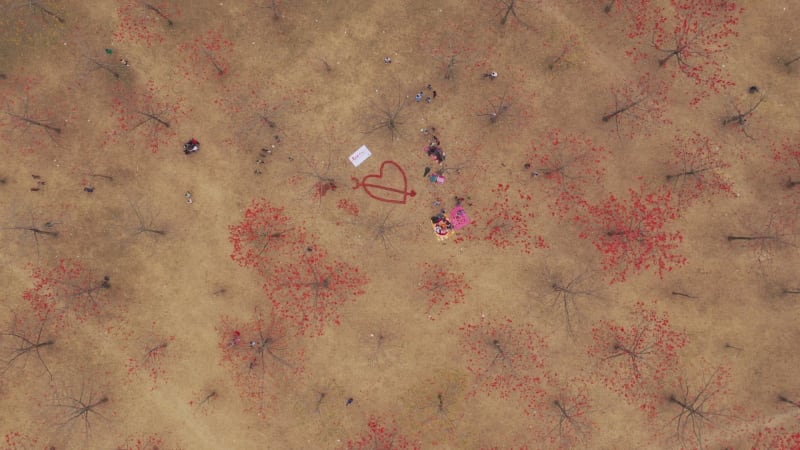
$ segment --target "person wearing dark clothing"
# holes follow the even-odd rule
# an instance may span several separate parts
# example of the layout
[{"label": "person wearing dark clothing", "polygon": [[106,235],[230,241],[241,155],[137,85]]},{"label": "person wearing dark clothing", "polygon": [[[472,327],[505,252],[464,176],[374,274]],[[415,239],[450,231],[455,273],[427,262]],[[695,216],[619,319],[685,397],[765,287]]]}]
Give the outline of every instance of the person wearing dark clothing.
[{"label": "person wearing dark clothing", "polygon": [[440,165],[445,159],[445,154],[443,150],[440,146],[441,145],[439,140],[434,134],[433,138],[433,142],[429,146],[425,148],[427,155],[435,159]]},{"label": "person wearing dark clothing", "polygon": [[184,152],[187,156],[188,155],[192,153],[198,152],[200,148],[200,143],[194,137],[187,142],[184,145]]}]

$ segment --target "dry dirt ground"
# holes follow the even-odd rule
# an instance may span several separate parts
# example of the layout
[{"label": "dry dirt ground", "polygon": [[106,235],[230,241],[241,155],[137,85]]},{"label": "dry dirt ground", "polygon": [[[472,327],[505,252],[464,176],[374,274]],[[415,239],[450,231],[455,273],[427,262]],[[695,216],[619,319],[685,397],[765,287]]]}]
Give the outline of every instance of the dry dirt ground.
[{"label": "dry dirt ground", "polygon": [[[0,56],[1,88],[7,97],[26,98],[18,80],[33,78],[30,110],[57,119],[61,132],[51,140],[34,125],[20,133],[3,131],[0,200],[2,252],[2,358],[6,361],[0,382],[0,427],[10,448],[135,448],[137,438],[158,437],[161,448],[214,449],[278,449],[339,448],[363,435],[372,416],[424,448],[680,448],[679,421],[688,420],[685,446],[695,438],[693,420],[667,399],[681,376],[692,383],[713,367],[729,368],[730,382],[706,412],[721,412],[701,426],[705,448],[751,448],[751,434],[767,424],[798,430],[797,408],[777,401],[778,394],[800,397],[796,299],[781,289],[797,287],[798,254],[791,240],[757,253],[725,236],[760,231],[772,209],[792,207],[770,161],[773,142],[798,138],[798,77],[777,61],[796,52],[798,4],[790,1],[744,0],[739,34],[720,58],[734,86],[688,107],[693,84],[680,75],[673,80],[653,61],[633,63],[624,53],[635,44],[623,34],[624,14],[603,14],[601,1],[582,0],[517,2],[517,17],[500,26],[503,1],[276,1],[239,1],[166,2],[181,9],[170,28],[139,6],[164,42],[145,43],[118,39],[118,2],[2,0],[6,19]],[[575,222],[550,216],[547,195],[523,167],[536,143],[553,128],[588,138],[609,150],[604,180],[583,187],[592,201],[639,186],[639,176],[653,185],[662,184],[675,133],[701,132],[719,143],[735,196],[714,195],[686,209],[670,227],[684,236],[678,251],[688,262],[661,278],[650,269],[613,285],[600,269],[600,255]],[[261,275],[232,261],[228,227],[241,221],[253,198],[276,204],[331,257],[360,269],[370,282],[339,309],[339,324],[328,323],[319,337],[285,337],[305,352],[302,374],[251,379],[275,396],[261,404],[242,396],[230,367],[223,365],[223,316],[239,324],[270,308]],[[660,397],[653,419],[599,382],[600,360],[586,354],[600,320],[628,323],[630,308],[639,300],[669,316],[671,327],[689,337],[678,363],[652,392]],[[110,301],[98,317],[41,339],[55,342],[14,359],[21,344],[12,321],[28,312],[33,267],[52,268],[64,259],[81,264],[98,279],[108,275],[111,287],[98,292]],[[532,412],[523,393],[467,395],[486,381],[468,370],[470,355],[459,341],[464,324],[507,320],[533,329],[548,345],[531,350],[546,363],[539,371],[521,374],[485,358],[483,369],[500,376],[559,376],[560,392],[547,391]],[[672,83],[666,111],[672,125],[654,124],[631,140],[599,120],[614,105],[610,86],[648,71]],[[120,129],[111,113],[118,87],[143,90],[151,80],[163,96],[182,100],[184,114],[172,112],[168,139],[153,153],[136,129],[109,143],[107,131]],[[481,239],[498,184],[529,193],[530,235],[503,249]],[[385,159],[402,166],[414,195],[401,205],[374,200],[351,181],[377,172]],[[464,301],[431,315],[421,283],[426,262],[464,276]],[[181,46],[215,29],[232,42],[223,76],[198,77],[210,72],[207,58],[187,68]],[[243,86],[274,104],[274,128],[252,132],[218,101],[236,105]],[[447,241],[439,242],[431,231],[430,215],[453,205],[459,195],[476,223]],[[431,183],[421,175],[432,163],[421,151],[430,138],[419,129],[436,126],[451,168],[443,185]],[[593,274],[570,309],[569,330],[547,274]],[[766,98],[747,125],[751,140],[738,128],[719,125],[734,103],[750,101],[749,85],[757,85]],[[553,401],[569,391],[585,395],[580,416],[558,415]],[[145,351],[163,343],[154,380],[143,370],[129,375],[129,367],[146,363]],[[506,94],[513,98],[508,114],[493,124],[482,114]],[[446,63],[436,48],[462,51],[452,79],[445,79]],[[346,157],[364,143],[374,155],[356,169]],[[399,105],[395,137],[384,127],[368,133]],[[334,179],[338,189],[314,197],[317,176]],[[414,94],[430,83],[438,94],[432,103],[414,102]],[[547,66],[572,36],[577,44],[554,69]],[[181,146],[191,136],[201,140],[201,152],[186,157]],[[542,236],[549,246],[523,252],[524,240]],[[121,74],[118,80],[87,58],[102,62]],[[40,10],[43,5],[64,16],[61,24]],[[500,72],[497,81],[480,77],[489,70]],[[59,230],[56,237],[23,229]],[[342,200],[358,208],[357,216],[342,207]],[[512,357],[531,357],[522,348]]]}]

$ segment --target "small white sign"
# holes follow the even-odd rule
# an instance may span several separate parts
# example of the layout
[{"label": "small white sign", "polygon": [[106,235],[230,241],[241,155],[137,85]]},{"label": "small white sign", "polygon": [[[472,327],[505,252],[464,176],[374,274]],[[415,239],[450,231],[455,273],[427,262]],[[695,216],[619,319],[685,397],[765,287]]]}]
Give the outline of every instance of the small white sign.
[{"label": "small white sign", "polygon": [[351,162],[352,162],[355,167],[357,167],[372,155],[369,149],[364,145],[363,145],[348,157]]}]

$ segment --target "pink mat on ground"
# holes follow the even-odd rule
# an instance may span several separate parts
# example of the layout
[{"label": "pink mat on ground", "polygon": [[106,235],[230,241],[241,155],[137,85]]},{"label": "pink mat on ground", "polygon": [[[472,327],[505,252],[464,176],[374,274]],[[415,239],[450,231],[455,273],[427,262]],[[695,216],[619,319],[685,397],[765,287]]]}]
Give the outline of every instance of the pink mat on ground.
[{"label": "pink mat on ground", "polygon": [[458,206],[450,211],[449,215],[449,219],[453,225],[453,230],[459,230],[465,227],[471,223],[471,218],[467,214],[463,207]]}]

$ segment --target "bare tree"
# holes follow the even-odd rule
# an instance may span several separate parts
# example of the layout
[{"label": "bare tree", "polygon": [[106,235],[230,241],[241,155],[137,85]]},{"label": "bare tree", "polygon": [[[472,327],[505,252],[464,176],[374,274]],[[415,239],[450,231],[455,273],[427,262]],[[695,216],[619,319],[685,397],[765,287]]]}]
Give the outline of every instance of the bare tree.
[{"label": "bare tree", "polygon": [[149,234],[155,236],[164,236],[168,233],[164,228],[154,225],[155,217],[147,216],[141,212],[138,206],[133,201],[129,200],[130,207],[136,217],[137,223],[136,227],[134,229],[134,237],[144,234]]},{"label": "bare tree", "polygon": [[79,56],[80,66],[79,68],[85,76],[98,72],[102,73],[114,80],[119,80],[129,73],[129,68],[125,65],[111,58],[106,54],[98,56],[86,51],[82,51]]},{"label": "bare tree", "polygon": [[800,401],[799,401],[795,399],[791,399],[788,397],[781,394],[779,394],[778,397],[778,401],[782,403],[786,404],[794,408],[796,408],[800,409]]},{"label": "bare tree", "polygon": [[729,369],[722,367],[717,367],[696,386],[691,386],[684,377],[679,377],[676,385],[667,398],[669,404],[674,406],[677,410],[670,422],[674,428],[674,436],[681,446],[687,448],[705,448],[707,443],[706,433],[728,423],[736,418],[720,403],[724,401],[729,374]]},{"label": "bare tree", "polygon": [[59,145],[63,130],[61,125],[66,122],[74,107],[64,100],[63,94],[54,95],[39,88],[39,79],[21,79],[12,81],[13,84],[6,93],[0,92],[0,139],[15,143],[14,147],[24,152],[36,152],[49,145]]},{"label": "bare tree", "polygon": [[[437,22],[436,26],[424,33],[420,33],[420,48],[424,51],[429,51],[436,62],[436,69],[443,79],[450,81],[456,81],[461,74],[460,68],[467,67],[488,66],[490,49],[483,46],[475,46],[469,36],[473,26],[458,20],[446,19]],[[493,8],[492,13],[497,12]]]},{"label": "bare tree", "polygon": [[618,138],[622,141],[623,135],[629,139],[639,134],[649,134],[650,128],[658,124],[668,124],[672,122],[664,115],[668,104],[667,97],[670,85],[662,79],[657,79],[648,72],[642,75],[637,79],[624,79],[617,82],[610,89],[614,102],[601,117],[602,122],[613,124]]},{"label": "bare tree", "polygon": [[319,61],[320,61],[325,72],[329,74],[333,72],[333,68],[330,64],[327,59],[323,57],[318,57]]},{"label": "bare tree", "polygon": [[606,14],[610,14],[614,9],[614,5],[620,0],[606,0],[609,2],[604,5],[603,10]]},{"label": "bare tree", "polygon": [[785,295],[793,295],[800,294],[800,288],[794,287],[786,287],[782,289],[782,293]]},{"label": "bare tree", "polygon": [[24,318],[19,317],[16,312],[12,312],[12,318],[6,331],[0,332],[0,348],[2,352],[4,367],[0,368],[0,375],[5,375],[13,366],[18,365],[24,366],[30,357],[35,357],[52,381],[53,376],[43,356],[44,351],[53,347],[55,343],[55,339],[50,334],[49,324],[47,314],[43,318],[33,314]]},{"label": "bare tree", "polygon": [[549,57],[545,60],[548,70],[554,71],[560,68],[572,65],[571,61],[569,61],[569,56],[578,45],[579,44],[578,39],[576,34],[571,34],[568,38],[569,40],[563,45],[558,53]]},{"label": "bare tree", "polygon": [[451,43],[448,51],[441,54],[435,54],[434,57],[438,59],[443,66],[443,78],[450,81],[455,80],[457,75],[456,68],[458,65],[463,64],[459,57],[460,55],[453,49],[453,45]]},{"label": "bare tree", "polygon": [[106,140],[104,145],[110,145],[122,142],[132,147],[144,146],[154,153],[158,153],[163,148],[173,145],[177,135],[176,126],[187,113],[181,98],[175,98],[166,88],[156,85],[155,81],[150,80],[144,86],[136,87],[121,83],[114,84],[114,97],[111,102],[111,110],[114,120],[112,124],[106,131]]},{"label": "bare tree", "polygon": [[560,316],[567,332],[570,336],[574,336],[574,326],[580,315],[580,303],[596,300],[603,300],[600,280],[603,274],[587,269],[577,272],[569,272],[560,268],[554,268],[546,264],[541,282],[533,293],[533,297],[545,303],[554,316]]},{"label": "bare tree", "polygon": [[142,22],[149,21],[152,17],[164,22],[169,27],[174,26],[171,8],[163,6],[147,0],[122,0],[123,5],[120,9],[120,15],[123,21],[135,18]]},{"label": "bare tree", "polygon": [[360,326],[359,338],[361,351],[368,363],[376,366],[383,367],[392,365],[396,359],[401,348],[400,341],[401,337],[396,331],[390,322],[383,320],[375,320]]},{"label": "bare tree", "polygon": [[[294,183],[304,180],[311,180],[311,185],[308,191],[303,195],[306,195],[319,206],[321,205],[324,197],[329,193],[335,192],[341,184],[341,180],[335,172],[333,162],[336,161],[333,156],[333,147],[329,147],[327,153],[326,159],[319,159],[315,156],[322,154],[322,151],[311,156],[303,155],[304,168],[297,171],[295,176],[290,179],[290,183]],[[325,144],[321,144],[323,150]]]},{"label": "bare tree", "polygon": [[[760,94],[756,100],[749,102],[749,106],[743,107],[737,102],[732,102],[732,108],[736,113],[724,117],[721,122],[723,126],[739,126],[742,132],[750,139],[754,139],[754,137],[748,133],[746,126],[749,120],[756,110],[763,102],[765,98],[765,94]],[[756,88],[756,93],[758,92]]]},{"label": "bare tree", "polygon": [[109,417],[104,411],[108,409],[110,399],[103,391],[98,389],[98,383],[94,380],[84,380],[78,388],[68,388],[50,405],[56,413],[55,423],[58,433],[63,435],[67,441],[77,432],[83,437],[83,444],[87,443],[91,438],[98,421],[108,421]]},{"label": "bare tree", "polygon": [[594,424],[589,418],[588,414],[592,408],[589,400],[583,391],[571,392],[569,388],[560,390],[555,396],[546,395],[547,401],[542,401],[536,408],[542,417],[542,424],[546,427],[546,435],[550,442],[554,444],[559,448],[565,448],[588,447],[588,443],[595,428]]},{"label": "bare tree", "polygon": [[[510,84],[503,87],[502,95],[490,94],[485,97],[484,104],[480,109],[475,110],[475,115],[490,133],[494,133],[496,138],[500,138],[512,142],[521,137],[523,131],[529,128],[533,115],[533,109],[536,97],[535,93],[518,84]],[[481,134],[480,130],[475,130],[477,134]]]},{"label": "bare tree", "polygon": [[477,116],[486,119],[489,125],[494,125],[501,121],[503,117],[507,116],[512,105],[508,96],[504,94],[504,95],[498,98],[487,100],[488,106],[477,113]]},{"label": "bare tree", "polygon": [[509,24],[513,24],[526,29],[532,28],[530,24],[523,17],[523,10],[528,7],[533,3],[539,3],[539,0],[488,0],[495,12],[494,14],[496,19],[499,18],[499,24],[502,28]]},{"label": "bare tree", "polygon": [[31,211],[30,216],[30,221],[25,223],[24,225],[18,224],[5,227],[3,228],[7,230],[14,230],[19,231],[32,237],[37,257],[40,257],[40,239],[57,239],[59,235],[58,225],[61,223],[51,220],[43,221],[36,218],[35,214]]},{"label": "bare tree", "polygon": [[260,8],[263,8],[269,10],[271,19],[275,22],[281,21],[285,16],[283,8],[282,0],[260,0],[257,6]]},{"label": "bare tree", "polygon": [[787,58],[780,57],[778,58],[778,62],[782,64],[786,69],[787,71],[791,72],[793,68],[793,64],[799,61],[800,61],[800,55],[798,55],[793,57]]},{"label": "bare tree", "polygon": [[26,22],[31,21],[43,24],[55,23],[62,24],[67,22],[62,12],[50,2],[42,0],[14,0],[8,3],[9,8],[9,12],[15,10],[27,10],[33,19],[23,20]]},{"label": "bare tree", "polygon": [[437,370],[432,377],[420,385],[415,385],[407,397],[412,399],[416,417],[421,421],[420,425],[441,438],[454,436],[458,425],[464,414],[464,396],[466,389],[466,376],[462,373],[449,370]]},{"label": "bare tree", "polygon": [[213,402],[219,398],[219,393],[214,389],[206,389],[199,395],[194,399],[190,401],[190,405],[194,407],[198,411],[205,413],[209,411]]},{"label": "bare tree", "polygon": [[326,420],[340,412],[342,406],[347,406],[349,402],[344,390],[335,379],[325,379],[313,383],[299,392],[300,398],[298,401],[298,405],[304,414],[310,413],[320,419]]},{"label": "bare tree", "polygon": [[380,242],[387,253],[396,251],[397,249],[392,242],[392,235],[402,228],[408,225],[408,222],[404,221],[391,220],[392,210],[381,216],[376,216],[368,219],[364,224],[369,230],[369,243]]},{"label": "bare tree", "polygon": [[405,122],[405,110],[408,104],[406,100],[403,96],[399,96],[396,100],[392,101],[385,98],[380,101],[375,101],[371,102],[369,112],[365,122],[364,134],[370,134],[381,131],[388,134],[391,140],[397,140],[402,136],[401,129]]},{"label": "bare tree", "polygon": [[151,388],[155,390],[160,383],[166,383],[169,378],[169,362],[174,353],[170,344],[175,341],[175,336],[163,334],[155,328],[156,323],[152,321],[150,330],[142,332],[138,340],[134,354],[128,358],[127,367],[128,376],[138,376],[150,378]]},{"label": "bare tree", "polygon": [[253,409],[261,418],[266,418],[268,412],[272,411],[281,392],[288,387],[284,384],[294,380],[302,372],[305,349],[302,342],[292,335],[284,320],[273,311],[267,312],[256,306],[254,317],[245,321],[240,321],[230,317],[223,316],[220,332],[219,348],[223,351],[222,363],[230,373],[231,379],[239,390],[242,397],[253,403],[246,408]]},{"label": "bare tree", "polygon": [[777,252],[783,249],[796,247],[796,239],[797,213],[789,211],[771,211],[766,214],[766,224],[759,226],[749,226],[747,231],[742,234],[727,234],[726,239],[732,243],[743,243],[754,251],[757,262],[761,263],[771,261]]},{"label": "bare tree", "polygon": [[[215,102],[223,111],[235,121],[231,137],[225,141],[235,146],[249,150],[254,149],[259,149],[270,154],[278,149],[286,138],[288,125],[291,121],[290,117],[294,117],[298,103],[302,96],[281,86],[271,86],[268,94],[264,87],[242,83],[236,83],[225,89],[221,98]],[[282,92],[282,95],[277,95],[273,92]]]},{"label": "bare tree", "polygon": [[691,294],[685,290],[680,288],[676,289],[674,289],[670,291],[670,295],[686,298],[691,299],[697,299],[700,298],[696,296],[692,294]]},{"label": "bare tree", "polygon": [[158,7],[151,3],[142,0],[141,5],[146,11],[151,12],[162,19],[166,22],[168,26],[173,27],[174,23],[171,18],[167,16],[167,14]]},{"label": "bare tree", "polygon": [[176,18],[180,16],[180,8],[174,0],[118,0],[117,14],[118,18],[118,27],[114,35],[116,40],[122,42],[126,41],[145,44],[149,47],[155,44],[164,42],[166,33],[173,29]]}]

